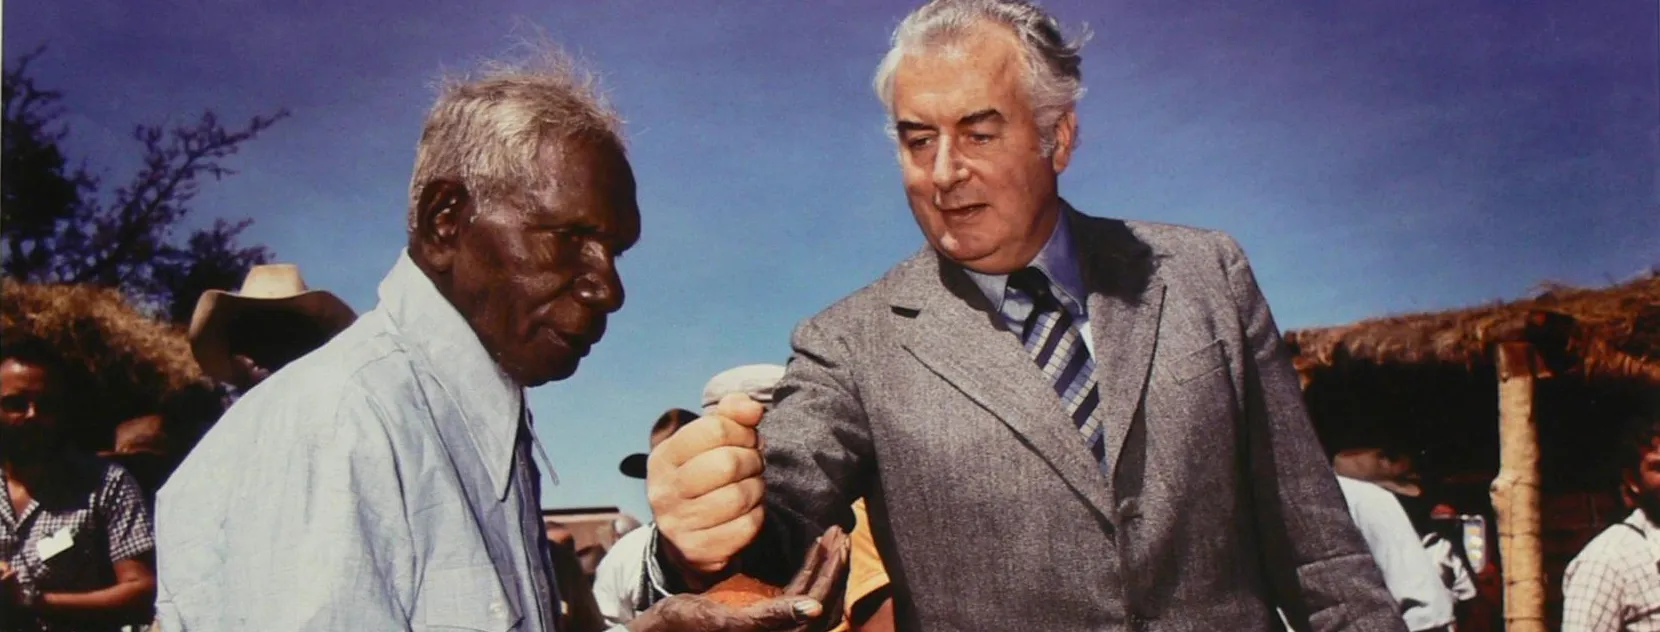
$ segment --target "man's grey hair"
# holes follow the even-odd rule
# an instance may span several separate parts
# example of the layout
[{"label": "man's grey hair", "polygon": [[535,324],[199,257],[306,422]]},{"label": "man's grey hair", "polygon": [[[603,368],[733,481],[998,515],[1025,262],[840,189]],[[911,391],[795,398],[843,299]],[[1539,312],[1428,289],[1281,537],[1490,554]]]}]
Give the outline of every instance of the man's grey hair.
[{"label": "man's grey hair", "polygon": [[557,47],[543,44],[525,63],[489,62],[483,66],[480,78],[450,77],[441,84],[438,99],[427,116],[417,150],[415,165],[410,185],[409,230],[414,231],[422,189],[438,178],[461,181],[475,201],[511,199],[541,191],[549,177],[538,168],[537,154],[552,143],[560,143],[577,136],[611,141],[623,149],[622,122],[599,90],[597,78]]},{"label": "man's grey hair", "polygon": [[1026,67],[1023,76],[1027,96],[1034,112],[1044,155],[1049,156],[1055,149],[1056,124],[1064,112],[1072,108],[1085,92],[1081,79],[1081,49],[1088,37],[1087,29],[1071,41],[1066,40],[1058,21],[1033,3],[1017,0],[933,0],[909,14],[894,31],[889,51],[878,67],[872,84],[889,117],[888,133],[894,135],[894,73],[905,57],[958,43],[988,23],[1008,28],[1018,37]]}]

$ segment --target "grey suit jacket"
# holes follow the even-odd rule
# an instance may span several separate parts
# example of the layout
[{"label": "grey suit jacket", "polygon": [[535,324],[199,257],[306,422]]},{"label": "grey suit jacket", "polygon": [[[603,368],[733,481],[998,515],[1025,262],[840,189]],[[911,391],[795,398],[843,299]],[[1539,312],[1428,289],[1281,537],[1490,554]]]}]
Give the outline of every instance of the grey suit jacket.
[{"label": "grey suit jacket", "polygon": [[1231,237],[1193,228],[1095,218],[1067,211],[1086,284],[1112,476],[1102,473],[1038,368],[962,269],[926,248],[873,283],[801,324],[793,336],[794,355],[760,431],[765,445],[768,521],[761,538],[743,555],[746,571],[782,582],[800,562],[805,543],[832,523],[850,524],[849,503],[866,495],[874,536],[890,576],[901,630],[1267,630],[1279,625],[1273,609],[1280,606],[1297,628],[1405,632],[1403,621],[1351,518],[1303,407],[1297,375],[1245,257]]}]

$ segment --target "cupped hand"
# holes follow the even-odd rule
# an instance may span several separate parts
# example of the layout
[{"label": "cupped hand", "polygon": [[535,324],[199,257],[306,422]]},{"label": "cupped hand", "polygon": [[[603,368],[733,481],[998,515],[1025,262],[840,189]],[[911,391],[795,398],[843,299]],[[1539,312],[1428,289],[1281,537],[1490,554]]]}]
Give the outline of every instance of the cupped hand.
[{"label": "cupped hand", "polygon": [[785,632],[822,630],[834,625],[845,583],[850,546],[849,540],[840,527],[833,526],[812,544],[802,568],[785,588],[782,595],[740,607],[726,605],[707,595],[675,595],[657,604],[630,622],[627,627],[634,632]]}]

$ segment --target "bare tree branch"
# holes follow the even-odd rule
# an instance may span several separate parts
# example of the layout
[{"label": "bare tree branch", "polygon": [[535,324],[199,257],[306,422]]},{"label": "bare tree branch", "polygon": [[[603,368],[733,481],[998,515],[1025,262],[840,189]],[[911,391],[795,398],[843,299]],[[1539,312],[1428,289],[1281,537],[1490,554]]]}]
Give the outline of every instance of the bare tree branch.
[{"label": "bare tree branch", "polygon": [[174,240],[173,229],[188,218],[202,182],[236,174],[226,162],[240,147],[289,115],[287,109],[253,117],[245,127],[227,130],[213,111],[203,111],[195,122],[167,128],[160,125],[136,125],[132,137],[144,148],[141,166],[108,197],[99,194],[100,184],[83,165],[71,168],[60,147],[69,130],[61,121],[64,112],[61,92],[40,88],[30,74],[30,64],[44,52],[44,46],[20,57],[4,76],[4,201],[0,205],[0,255],[5,275],[27,281],[89,283],[120,288],[139,304],[177,316],[176,306],[215,284],[234,284],[249,265],[269,260],[270,253],[261,246],[241,247],[234,242],[250,222],[216,222],[212,228],[195,231],[181,244]]}]

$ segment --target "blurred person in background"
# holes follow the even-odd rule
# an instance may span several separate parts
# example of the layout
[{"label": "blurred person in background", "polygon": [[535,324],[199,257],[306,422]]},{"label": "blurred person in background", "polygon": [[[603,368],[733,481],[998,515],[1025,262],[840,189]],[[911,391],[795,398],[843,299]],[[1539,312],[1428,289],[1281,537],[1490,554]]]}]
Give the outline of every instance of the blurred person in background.
[{"label": "blurred person in background", "polygon": [[1441,570],[1425,547],[1411,519],[1394,494],[1380,485],[1339,475],[1337,479],[1352,518],[1366,543],[1390,593],[1395,597],[1402,612],[1403,621],[1412,632],[1454,632],[1456,623],[1453,591],[1443,582]]},{"label": "blurred person in background", "polygon": [[76,395],[65,391],[68,368],[56,350],[39,339],[13,337],[0,342],[0,486],[7,491],[7,502],[0,504],[0,630],[11,632],[112,632],[126,625],[150,622],[155,589],[154,543],[150,515],[138,484],[120,465],[69,447],[62,435],[66,399]]},{"label": "blurred person in background", "polygon": [[1660,632],[1660,404],[1651,401],[1648,410],[1627,422],[1616,459],[1620,469],[1622,495],[1633,508],[1625,519],[1607,528],[1588,543],[1565,569],[1562,632]]},{"label": "blurred person in background", "polygon": [[291,362],[317,349],[355,321],[357,315],[346,303],[332,293],[308,288],[295,264],[266,264],[252,266],[238,291],[208,290],[199,298],[188,330],[193,354],[205,374],[230,388],[232,399],[239,397]]}]

